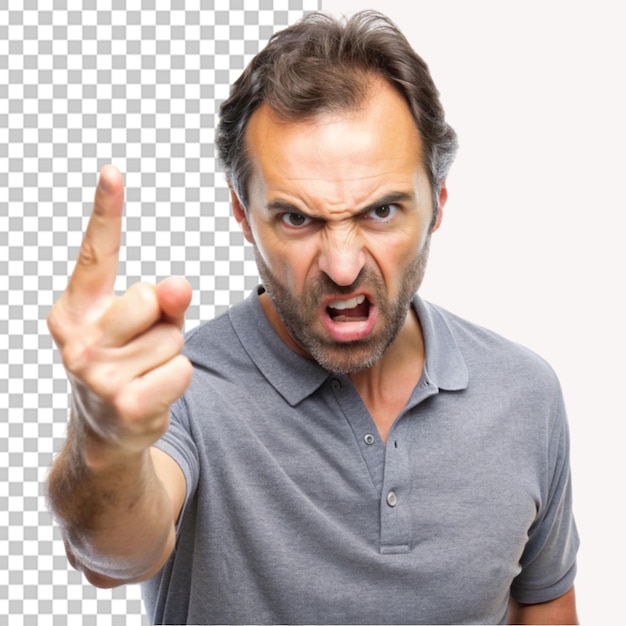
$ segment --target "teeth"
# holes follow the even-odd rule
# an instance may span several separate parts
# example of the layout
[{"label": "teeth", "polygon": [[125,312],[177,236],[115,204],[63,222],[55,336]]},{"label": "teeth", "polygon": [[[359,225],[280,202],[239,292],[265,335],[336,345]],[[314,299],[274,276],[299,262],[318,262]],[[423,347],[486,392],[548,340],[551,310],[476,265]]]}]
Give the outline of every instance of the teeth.
[{"label": "teeth", "polygon": [[364,302],[366,296],[360,295],[353,298],[346,300],[337,300],[332,302],[328,305],[330,309],[331,308],[338,310],[350,309],[354,308]]}]

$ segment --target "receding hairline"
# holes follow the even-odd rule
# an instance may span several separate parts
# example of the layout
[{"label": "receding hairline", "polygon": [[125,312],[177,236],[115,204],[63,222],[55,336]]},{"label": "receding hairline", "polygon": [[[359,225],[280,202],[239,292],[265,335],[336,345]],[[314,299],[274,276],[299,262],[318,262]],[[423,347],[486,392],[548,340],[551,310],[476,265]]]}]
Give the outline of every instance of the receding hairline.
[{"label": "receding hairline", "polygon": [[[413,137],[409,152],[416,158],[415,165],[422,170],[427,179],[432,192],[432,186],[425,157],[424,143],[411,110],[400,90],[383,77],[373,76],[370,81],[364,96],[357,106],[344,107],[329,112],[319,111],[312,115],[298,116],[294,119],[284,119],[277,115],[267,102],[262,102],[249,118],[244,138],[247,166],[245,200],[237,195],[240,205],[247,211],[248,194],[250,187],[265,168],[259,153],[263,151],[263,146],[275,146],[279,148],[283,139],[275,141],[275,133],[282,131],[275,126],[285,127],[288,137],[302,133],[307,137],[310,131],[314,133],[313,137],[327,125],[345,122],[350,123],[353,115],[361,130],[378,137],[375,129],[390,125],[390,131],[386,131],[389,141],[385,141],[384,151],[391,146],[398,147],[406,139]],[[363,120],[357,119],[361,112],[370,117],[363,126]],[[378,139],[370,145],[383,146]],[[377,108],[370,113],[368,109],[373,105]],[[409,192],[403,191],[401,195],[404,199]],[[381,175],[385,170],[381,168],[376,175]],[[298,145],[308,146],[308,141]],[[350,135],[346,135],[346,140],[350,142]],[[395,107],[403,107],[402,111]],[[279,155],[288,154],[283,151]]]},{"label": "receding hairline", "polygon": [[[249,133],[251,124],[256,116],[265,111],[270,117],[273,123],[281,125],[304,124],[314,125],[324,118],[339,118],[364,111],[381,90],[388,89],[392,91],[402,100],[413,123],[418,138],[422,159],[424,156],[423,147],[423,140],[419,126],[408,101],[405,95],[384,73],[359,68],[361,76],[359,93],[359,97],[350,102],[339,103],[335,102],[330,106],[321,107],[304,114],[282,111],[272,106],[271,99],[263,99],[248,117],[243,135],[242,154],[244,158],[246,172],[245,181],[247,186],[253,173],[253,159],[249,144]],[[246,208],[247,200],[247,189],[244,190],[245,197],[238,197],[241,204]],[[230,185],[233,191],[238,192]]]},{"label": "receding hairline", "polygon": [[313,13],[294,25],[274,34],[264,49],[254,58],[231,88],[231,95],[220,107],[220,119],[216,141],[220,160],[225,168],[226,179],[230,187],[235,190],[245,206],[249,160],[245,138],[248,122],[262,104],[267,103],[277,117],[287,122],[313,120],[323,115],[355,110],[364,105],[364,94],[369,95],[368,83],[371,76],[380,77],[402,95],[411,113],[424,148],[423,157],[433,189],[434,207],[438,207],[438,191],[454,159],[458,144],[454,130],[447,124],[437,89],[425,61],[416,53],[407,39],[390,19],[375,11],[366,10],[340,19],[324,13]]},{"label": "receding hairline", "polygon": [[[306,112],[294,112],[287,108],[278,106],[270,96],[263,99],[251,114],[247,121],[246,128],[255,114],[262,108],[268,109],[274,121],[279,124],[306,123],[314,123],[322,118],[332,116],[340,117],[365,110],[381,90],[389,88],[401,97],[412,117],[413,116],[410,105],[405,95],[383,72],[376,72],[368,69],[356,68],[356,73],[360,74],[359,80],[352,83],[355,87],[352,99],[339,101],[332,101]],[[416,119],[414,119],[415,127],[419,130]]]}]

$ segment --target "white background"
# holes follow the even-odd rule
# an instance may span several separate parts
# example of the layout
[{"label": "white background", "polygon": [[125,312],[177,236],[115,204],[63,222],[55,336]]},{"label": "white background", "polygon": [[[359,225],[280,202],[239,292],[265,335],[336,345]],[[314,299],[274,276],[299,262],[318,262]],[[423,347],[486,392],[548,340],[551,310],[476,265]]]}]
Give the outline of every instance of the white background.
[{"label": "white background", "polygon": [[440,90],[449,121],[458,132],[461,148],[449,179],[449,197],[441,230],[433,236],[431,260],[421,295],[471,320],[491,328],[537,351],[553,365],[562,381],[570,418],[576,516],[582,540],[577,581],[579,617],[586,624],[616,623],[623,619],[625,544],[624,386],[626,349],[624,288],[626,217],[624,182],[626,171],[626,42],[623,3],[617,1],[567,2],[562,0],[513,2],[489,0],[385,1],[327,0],[323,8],[337,14],[368,8],[378,9],[393,19],[428,63]]}]

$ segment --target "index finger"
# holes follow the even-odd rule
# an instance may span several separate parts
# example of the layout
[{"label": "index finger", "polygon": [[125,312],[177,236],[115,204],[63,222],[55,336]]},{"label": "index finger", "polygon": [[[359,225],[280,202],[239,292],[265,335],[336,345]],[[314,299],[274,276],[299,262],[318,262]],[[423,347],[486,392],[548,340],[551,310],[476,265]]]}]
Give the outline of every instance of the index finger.
[{"label": "index finger", "polygon": [[84,306],[103,296],[113,293],[119,261],[119,251],[121,243],[122,214],[124,199],[124,188],[122,175],[114,166],[108,165],[101,170],[94,201],[94,207],[81,246],[78,258],[67,288],[67,295],[74,306]]}]

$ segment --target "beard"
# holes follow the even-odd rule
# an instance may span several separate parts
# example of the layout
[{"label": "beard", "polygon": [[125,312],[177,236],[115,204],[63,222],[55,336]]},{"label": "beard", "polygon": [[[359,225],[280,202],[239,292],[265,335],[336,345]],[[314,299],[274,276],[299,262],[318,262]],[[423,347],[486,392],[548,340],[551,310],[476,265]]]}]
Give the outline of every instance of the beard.
[{"label": "beard", "polygon": [[[306,285],[302,294],[297,296],[278,280],[266,264],[255,246],[255,257],[262,284],[293,340],[323,368],[335,374],[348,374],[369,368],[377,362],[396,338],[406,321],[412,299],[422,283],[428,259],[430,235],[419,252],[405,269],[400,281],[400,292],[395,300],[390,299],[383,277],[370,268],[364,267],[353,284],[341,287],[323,273]],[[346,342],[336,341],[326,333],[315,330],[319,319],[319,302],[326,296],[340,297],[355,293],[360,289],[365,289],[374,295],[378,317],[376,326],[368,336],[358,340]]]}]

